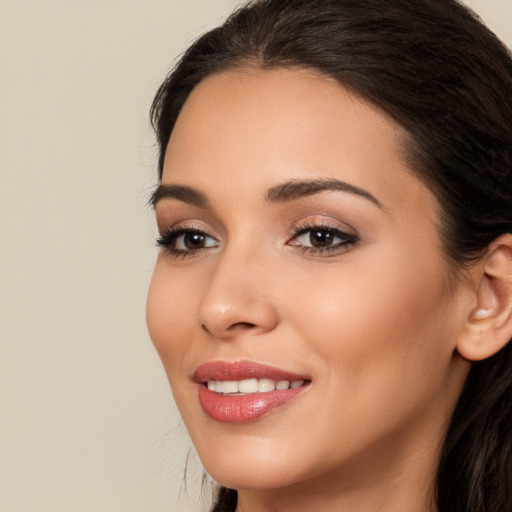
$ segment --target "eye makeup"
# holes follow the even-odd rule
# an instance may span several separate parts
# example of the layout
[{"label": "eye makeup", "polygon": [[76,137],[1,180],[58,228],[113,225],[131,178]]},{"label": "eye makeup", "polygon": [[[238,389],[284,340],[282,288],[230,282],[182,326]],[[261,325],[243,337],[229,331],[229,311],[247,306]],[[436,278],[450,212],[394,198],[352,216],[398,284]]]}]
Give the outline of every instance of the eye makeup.
[{"label": "eye makeup", "polygon": [[292,238],[287,242],[287,245],[299,248],[305,254],[316,256],[333,256],[341,253],[358,243],[359,239],[357,235],[349,233],[324,221],[317,222],[306,221],[295,226],[293,230],[294,234]]},{"label": "eye makeup", "polygon": [[[293,247],[307,255],[323,257],[340,254],[356,244],[359,240],[358,236],[343,230],[324,221],[304,221],[292,227],[292,236],[284,244]],[[218,247],[222,243],[202,229],[182,225],[177,227],[173,227],[162,232],[156,241],[157,245],[165,249],[167,253],[175,257],[185,258],[192,256],[197,256],[204,251]]]},{"label": "eye makeup", "polygon": [[204,231],[196,228],[179,227],[169,229],[160,234],[156,241],[157,246],[164,248],[170,255],[184,258],[192,255],[197,256],[201,251],[212,248],[217,247],[220,243]]}]

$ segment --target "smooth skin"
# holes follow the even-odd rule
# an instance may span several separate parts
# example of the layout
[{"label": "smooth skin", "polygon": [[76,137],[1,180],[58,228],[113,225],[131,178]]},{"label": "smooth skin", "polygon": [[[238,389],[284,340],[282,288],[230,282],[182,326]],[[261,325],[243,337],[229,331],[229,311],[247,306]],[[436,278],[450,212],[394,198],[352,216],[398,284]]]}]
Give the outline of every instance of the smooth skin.
[{"label": "smooth skin", "polygon": [[[490,258],[505,276],[510,259],[510,239],[496,244],[488,259],[457,275],[444,253],[439,239],[439,206],[433,194],[409,169],[403,157],[404,132],[382,111],[350,93],[335,82],[311,71],[295,69],[260,70],[247,68],[209,76],[194,89],[179,117],[166,151],[162,184],[192,188],[194,193],[160,198],[155,207],[162,243],[148,296],[147,313],[149,332],[164,364],[175,398],[193,442],[208,473],[221,484],[239,491],[238,511],[433,512],[434,481],[440,444],[470,366],[468,359],[486,358],[503,345],[501,340],[488,349],[482,334],[498,306],[504,319],[503,293],[486,284],[485,264]],[[202,363],[218,361],[255,361],[311,377],[310,388],[291,403],[273,410],[253,423],[233,424],[216,422],[203,413],[192,374]],[[310,183],[291,194],[268,194],[298,181]],[[310,185],[335,181],[349,186],[313,192]],[[480,312],[492,303],[488,316]]]}]

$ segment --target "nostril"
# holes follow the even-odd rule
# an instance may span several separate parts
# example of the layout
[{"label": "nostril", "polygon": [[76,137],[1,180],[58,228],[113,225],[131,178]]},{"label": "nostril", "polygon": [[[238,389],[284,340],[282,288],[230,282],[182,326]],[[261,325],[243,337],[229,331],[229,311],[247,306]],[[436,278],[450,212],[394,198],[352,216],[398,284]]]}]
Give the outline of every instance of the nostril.
[{"label": "nostril", "polygon": [[235,323],[229,327],[230,330],[234,330],[251,329],[256,328],[256,325],[252,323],[246,322],[237,322],[239,323]]},{"label": "nostril", "polygon": [[[249,322],[238,322],[231,325],[225,330],[225,334],[232,333],[237,331],[250,330],[257,328],[257,325]],[[215,330],[211,330],[205,324],[201,324],[201,329],[210,335],[215,335]]]}]

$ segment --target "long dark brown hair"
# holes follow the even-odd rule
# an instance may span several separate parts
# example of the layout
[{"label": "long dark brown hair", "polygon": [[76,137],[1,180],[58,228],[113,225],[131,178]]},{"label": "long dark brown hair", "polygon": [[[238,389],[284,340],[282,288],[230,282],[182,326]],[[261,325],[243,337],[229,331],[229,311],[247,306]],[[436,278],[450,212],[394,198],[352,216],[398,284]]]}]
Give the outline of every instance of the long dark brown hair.
[{"label": "long dark brown hair", "polygon": [[[448,258],[456,269],[478,257],[498,235],[512,232],[512,61],[509,51],[479,20],[475,14],[455,0],[255,0],[237,11],[221,26],[205,34],[190,47],[159,89],[150,112],[159,145],[159,172],[161,177],[165,151],[174,125],[184,103],[195,86],[207,76],[237,67],[249,66],[258,68],[297,67],[319,71],[384,110],[404,128],[408,135],[405,152],[411,168],[436,196],[442,208],[441,240]],[[512,342],[490,359],[473,364],[464,389],[454,412],[441,454],[437,480],[437,502],[439,512],[512,512]],[[236,509],[237,492],[221,487],[212,512],[228,512]]]}]

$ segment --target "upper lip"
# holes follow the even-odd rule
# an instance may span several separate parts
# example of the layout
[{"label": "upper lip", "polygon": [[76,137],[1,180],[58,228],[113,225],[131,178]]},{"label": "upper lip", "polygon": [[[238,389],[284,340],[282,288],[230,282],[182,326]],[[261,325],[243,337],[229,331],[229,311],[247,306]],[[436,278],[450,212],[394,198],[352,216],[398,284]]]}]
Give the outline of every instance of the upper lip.
[{"label": "upper lip", "polygon": [[199,383],[203,383],[212,380],[237,381],[254,378],[258,379],[265,378],[271,379],[277,381],[286,380],[292,382],[303,380],[311,380],[306,376],[288,371],[275,367],[260,363],[242,360],[233,362],[223,361],[213,361],[200,365],[195,371],[193,377],[194,382]]}]

